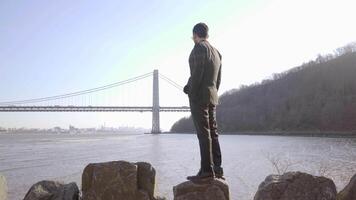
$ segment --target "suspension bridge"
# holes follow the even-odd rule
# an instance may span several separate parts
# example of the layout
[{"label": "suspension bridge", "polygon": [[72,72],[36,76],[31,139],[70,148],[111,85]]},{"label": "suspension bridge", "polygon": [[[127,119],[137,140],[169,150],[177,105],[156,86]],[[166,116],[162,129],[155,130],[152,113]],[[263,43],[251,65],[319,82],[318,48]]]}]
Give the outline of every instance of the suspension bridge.
[{"label": "suspension bridge", "polygon": [[[158,70],[154,70],[154,71],[122,81],[103,86],[71,93],[40,98],[36,98],[23,100],[0,102],[0,112],[152,112],[152,126],[151,133],[161,133],[160,124],[160,112],[189,112],[190,110],[189,106],[160,106],[159,89],[159,77],[182,92],[183,87],[178,84],[166,76],[158,72]],[[72,105],[38,105],[39,103],[52,102],[85,95],[99,92],[107,90],[144,79],[153,75],[152,100],[152,106],[116,106],[88,105],[84,106]]]}]

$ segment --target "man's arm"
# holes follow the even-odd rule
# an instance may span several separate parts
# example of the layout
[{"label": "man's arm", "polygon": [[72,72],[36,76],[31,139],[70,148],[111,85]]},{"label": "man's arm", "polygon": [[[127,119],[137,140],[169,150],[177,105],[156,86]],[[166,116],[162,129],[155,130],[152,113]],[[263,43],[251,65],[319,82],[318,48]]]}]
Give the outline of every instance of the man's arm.
[{"label": "man's arm", "polygon": [[217,81],[216,86],[216,87],[218,91],[221,81],[221,68],[222,66],[221,61],[222,57],[219,51],[217,51],[219,55],[220,59],[220,67],[218,73]]},{"label": "man's arm", "polygon": [[221,63],[220,66],[218,74],[216,86],[216,87],[218,91],[220,85],[221,79],[221,65],[222,67]]},{"label": "man's arm", "polygon": [[187,84],[185,85],[183,89],[184,93],[189,94],[190,86],[191,82],[191,78],[189,77]]},{"label": "man's arm", "polygon": [[188,91],[189,96],[193,96],[197,94],[202,80],[203,78],[204,70],[204,66],[206,61],[207,53],[207,49],[204,47],[200,45],[196,45],[194,48],[193,53],[192,68],[193,70],[190,78],[189,79],[190,84],[189,93]]}]

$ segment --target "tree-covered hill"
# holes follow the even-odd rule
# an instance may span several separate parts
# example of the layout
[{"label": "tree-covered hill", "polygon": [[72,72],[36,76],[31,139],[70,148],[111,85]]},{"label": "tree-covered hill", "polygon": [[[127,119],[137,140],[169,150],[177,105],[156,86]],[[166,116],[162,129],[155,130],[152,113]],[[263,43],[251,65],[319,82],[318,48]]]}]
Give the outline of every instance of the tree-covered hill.
[{"label": "tree-covered hill", "polygon": [[[254,84],[247,86],[242,86],[238,89],[234,89],[224,93],[220,97],[220,104],[217,108],[218,129],[223,132],[254,131],[356,131],[356,43],[352,43],[337,49],[333,55],[318,56],[316,60],[309,62],[282,73],[274,74],[273,78]],[[193,132],[194,128],[191,117],[179,119],[171,128],[171,132]]]}]

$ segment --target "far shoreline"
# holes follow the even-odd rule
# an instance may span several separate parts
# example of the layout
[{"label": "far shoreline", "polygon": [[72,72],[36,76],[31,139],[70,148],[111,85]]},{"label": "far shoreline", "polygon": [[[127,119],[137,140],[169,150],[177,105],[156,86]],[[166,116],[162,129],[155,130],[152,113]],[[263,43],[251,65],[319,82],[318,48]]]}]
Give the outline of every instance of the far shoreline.
[{"label": "far shoreline", "polygon": [[[356,131],[349,132],[337,131],[327,131],[323,132],[315,131],[238,131],[236,132],[219,132],[219,135],[241,135],[262,136],[288,136],[315,137],[345,137],[356,138]],[[159,134],[197,134],[194,132],[174,132],[166,131]]]}]

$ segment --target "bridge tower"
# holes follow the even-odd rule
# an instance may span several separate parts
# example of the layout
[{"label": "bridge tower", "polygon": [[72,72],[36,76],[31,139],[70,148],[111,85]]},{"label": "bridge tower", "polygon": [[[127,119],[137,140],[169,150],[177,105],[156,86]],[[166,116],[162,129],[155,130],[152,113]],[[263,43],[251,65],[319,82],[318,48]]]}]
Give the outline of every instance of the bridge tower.
[{"label": "bridge tower", "polygon": [[159,95],[159,76],[158,71],[156,68],[153,72],[153,96],[152,115],[152,128],[151,133],[159,133],[161,132],[160,127],[160,114]]}]

